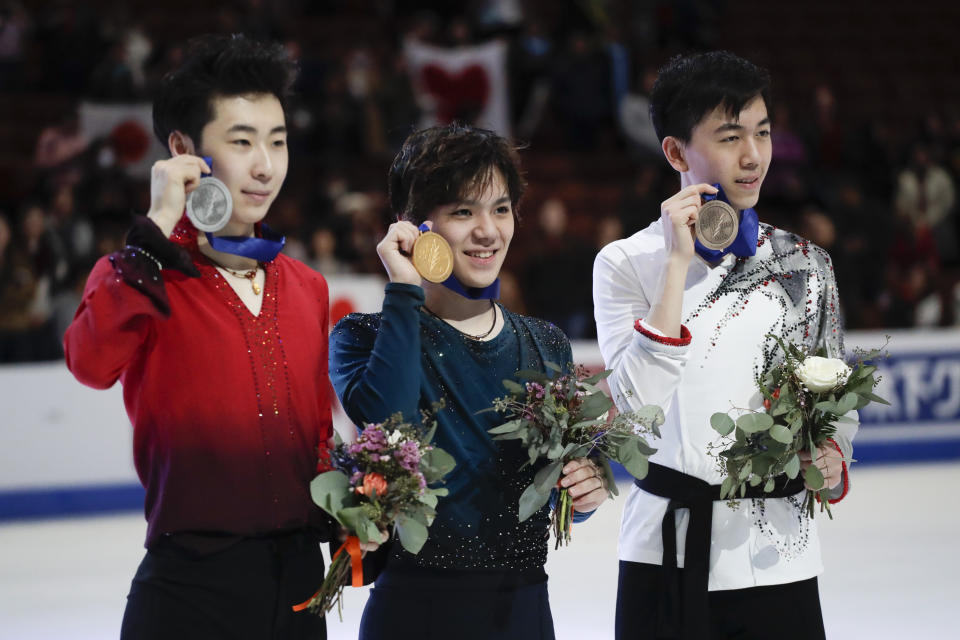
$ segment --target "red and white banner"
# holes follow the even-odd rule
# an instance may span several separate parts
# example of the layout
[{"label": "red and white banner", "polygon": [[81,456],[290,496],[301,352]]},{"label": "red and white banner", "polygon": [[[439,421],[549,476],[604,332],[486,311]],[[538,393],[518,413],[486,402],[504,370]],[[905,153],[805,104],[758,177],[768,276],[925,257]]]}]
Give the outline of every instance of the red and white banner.
[{"label": "red and white banner", "polygon": [[455,121],[490,129],[508,138],[511,134],[506,64],[507,58],[507,44],[498,40],[475,46],[451,48],[443,48],[408,39],[404,44],[404,53],[417,102],[423,113],[420,125],[424,127],[446,124]]},{"label": "red and white banner", "polygon": [[107,104],[86,102],[80,105],[78,111],[79,122],[82,133],[91,141],[105,139],[107,148],[113,152],[113,162],[133,176],[142,177],[149,177],[152,163],[167,156],[166,151],[153,135],[152,120],[152,108],[149,103],[131,104]]}]

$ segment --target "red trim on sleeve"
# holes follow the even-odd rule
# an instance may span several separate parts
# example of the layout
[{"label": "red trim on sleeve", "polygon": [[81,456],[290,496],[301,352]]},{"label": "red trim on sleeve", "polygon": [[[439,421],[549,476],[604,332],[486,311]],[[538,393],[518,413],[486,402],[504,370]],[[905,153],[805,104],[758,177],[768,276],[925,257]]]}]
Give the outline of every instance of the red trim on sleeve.
[{"label": "red trim on sleeve", "polygon": [[[839,497],[828,501],[830,504],[834,504],[842,500],[846,496],[849,491],[850,485],[847,465],[846,461],[842,461],[842,476],[843,492]],[[837,443],[831,438],[827,440],[838,450],[842,457],[843,452]]]},{"label": "red trim on sleeve", "polygon": [[688,329],[681,324],[681,334],[679,338],[673,338],[659,335],[646,329],[642,326],[641,319],[636,319],[634,326],[635,330],[639,332],[646,337],[658,343],[670,346],[686,346],[690,344],[692,336]]}]

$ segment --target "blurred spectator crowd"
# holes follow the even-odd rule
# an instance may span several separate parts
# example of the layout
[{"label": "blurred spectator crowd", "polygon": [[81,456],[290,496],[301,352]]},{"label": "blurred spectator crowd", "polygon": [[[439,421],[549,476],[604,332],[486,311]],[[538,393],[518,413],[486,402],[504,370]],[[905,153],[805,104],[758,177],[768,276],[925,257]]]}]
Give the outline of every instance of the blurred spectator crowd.
[{"label": "blurred spectator crowd", "polygon": [[[478,0],[462,3],[391,0],[251,0],[197,4],[170,0],[161,9],[145,2],[0,1],[0,258],[0,363],[61,358],[60,339],[78,304],[87,272],[98,257],[120,247],[131,216],[147,212],[150,188],[144,171],[158,151],[149,126],[119,117],[106,131],[88,114],[125,106],[143,109],[159,79],[183,54],[182,42],[201,31],[238,32],[283,41],[302,67],[295,103],[289,109],[291,171],[267,221],[288,236],[287,252],[325,274],[383,273],[374,247],[390,222],[385,190],[387,167],[406,135],[419,126],[451,119],[493,127],[525,144],[522,156],[530,185],[503,278],[504,302],[513,309],[553,320],[573,338],[594,337],[591,289],[592,259],[603,244],[637,231],[658,217],[660,203],[678,189],[677,178],[663,160],[647,116],[647,96],[659,66],[677,52],[725,47],[771,68],[774,84],[773,121],[774,157],[758,209],[763,221],[797,232],[827,249],[833,257],[847,329],[960,325],[960,227],[956,192],[960,169],[960,100],[909,100],[880,116],[826,66],[796,77],[774,49],[744,38],[744,19],[757,3],[728,1],[587,0],[574,3],[515,0]],[[935,31],[944,15],[921,12]]]}]

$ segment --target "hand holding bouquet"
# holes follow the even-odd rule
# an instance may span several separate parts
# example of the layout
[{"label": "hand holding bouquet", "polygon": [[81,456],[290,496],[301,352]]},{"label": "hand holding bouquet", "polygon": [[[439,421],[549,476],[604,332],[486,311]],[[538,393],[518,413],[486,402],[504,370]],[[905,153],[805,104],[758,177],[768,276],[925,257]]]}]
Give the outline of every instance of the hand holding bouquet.
[{"label": "hand holding bouquet", "polygon": [[618,495],[609,460],[618,461],[634,477],[643,479],[648,469],[648,457],[657,451],[646,442],[646,435],[659,436],[659,428],[664,419],[662,409],[652,405],[635,412],[619,414],[610,421],[606,416],[615,403],[596,384],[612,373],[608,370],[587,378],[584,368],[578,365],[571,374],[564,374],[556,364],[547,362],[546,367],[555,373],[552,377],[536,371],[520,371],[516,375],[524,384],[511,380],[502,381],[510,395],[496,399],[492,408],[512,419],[488,431],[497,439],[519,439],[528,452],[529,459],[521,468],[543,459],[549,461],[536,475],[519,499],[519,518],[523,522],[546,504],[554,488],[560,490],[550,523],[556,539],[556,547],[569,542],[573,511],[573,504],[567,488],[557,485],[563,468],[572,459],[588,457],[601,467],[609,496]]},{"label": "hand holding bouquet", "polygon": [[[439,481],[455,467],[454,459],[443,450],[429,445],[437,426],[434,421],[427,432],[404,421],[398,412],[382,423],[367,425],[356,442],[349,444],[338,442],[327,463],[321,455],[321,472],[311,483],[311,494],[315,503],[337,520],[349,533],[345,543],[335,554],[321,587],[309,600],[294,607],[297,612],[305,608],[322,616],[338,603],[348,576],[352,573],[352,586],[363,586],[360,544],[381,541],[381,531],[393,527],[403,547],[412,554],[418,553],[428,537],[428,528],[434,519],[439,498],[447,494],[447,489],[428,486]],[[425,426],[429,421],[429,414],[423,416]]]},{"label": "hand holding bouquet", "polygon": [[[711,426],[724,437],[734,432],[733,443],[717,455],[726,474],[721,490],[722,497],[735,499],[746,494],[747,485],[754,487],[763,484],[763,492],[772,492],[780,475],[795,479],[801,471],[801,452],[808,452],[811,457],[836,434],[836,424],[851,420],[845,415],[872,402],[890,404],[872,392],[879,380],[875,377],[876,367],[866,363],[881,356],[880,349],[860,354],[853,367],[838,359],[809,355],[795,345],[776,338],[787,357],[757,380],[763,399],[764,412],[752,411],[743,414],[735,421],[724,412],[711,415]],[[832,519],[824,476],[816,464],[810,464],[803,473],[807,489],[802,508],[809,517],[814,517],[816,500]]]}]

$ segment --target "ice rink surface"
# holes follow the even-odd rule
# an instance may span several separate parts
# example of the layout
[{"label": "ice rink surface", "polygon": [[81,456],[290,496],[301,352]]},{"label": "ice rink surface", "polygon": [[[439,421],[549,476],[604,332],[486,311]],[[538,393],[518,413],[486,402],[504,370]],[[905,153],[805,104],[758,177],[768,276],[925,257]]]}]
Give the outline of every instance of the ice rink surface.
[{"label": "ice rink surface", "polygon": [[[852,493],[835,508],[835,520],[820,519],[826,573],[819,579],[828,638],[842,640],[878,640],[895,639],[928,640],[960,638],[955,608],[960,607],[960,511],[954,489],[960,486],[960,463],[942,464],[854,467]],[[0,637],[4,640],[95,640],[117,638],[128,585],[141,558],[145,524],[140,513],[125,515],[0,524]],[[616,503],[606,503],[590,520],[575,527],[573,545],[551,553],[547,566],[552,607],[558,640],[612,639],[617,572],[616,544],[622,501],[628,488],[624,486]],[[343,622],[333,614],[328,621],[329,640],[355,639],[366,589],[347,589]],[[784,618],[794,616],[802,625],[802,611],[784,611]]]}]

